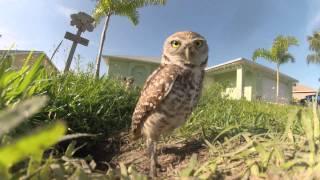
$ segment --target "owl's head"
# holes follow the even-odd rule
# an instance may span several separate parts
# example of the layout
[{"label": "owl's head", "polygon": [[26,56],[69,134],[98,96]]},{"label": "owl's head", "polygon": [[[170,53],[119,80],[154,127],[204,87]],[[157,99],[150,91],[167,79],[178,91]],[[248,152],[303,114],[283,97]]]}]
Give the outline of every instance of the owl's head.
[{"label": "owl's head", "polygon": [[182,32],[177,32],[167,38],[164,44],[164,48],[163,52],[162,63],[169,64],[177,64],[191,66],[202,67],[206,67],[208,59],[208,50],[209,50],[207,42],[204,37],[197,33],[189,31],[184,31]]}]

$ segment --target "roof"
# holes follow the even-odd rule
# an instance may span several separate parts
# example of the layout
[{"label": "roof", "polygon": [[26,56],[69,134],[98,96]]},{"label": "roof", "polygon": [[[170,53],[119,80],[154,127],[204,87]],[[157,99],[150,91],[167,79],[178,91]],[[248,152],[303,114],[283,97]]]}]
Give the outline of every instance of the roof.
[{"label": "roof", "polygon": [[155,57],[151,57],[135,56],[120,56],[112,55],[108,55],[106,56],[102,56],[104,59],[107,65],[108,63],[109,65],[109,59],[111,58],[119,60],[130,60],[132,61],[143,62],[156,64],[160,64],[161,60],[161,58]]},{"label": "roof", "polygon": [[0,54],[19,54],[17,55],[24,54],[30,54],[28,53],[33,52],[35,54],[40,54],[45,52],[41,51],[37,51],[25,50],[0,50]]},{"label": "roof", "polygon": [[45,58],[49,64],[58,71],[58,69],[48,57],[44,51],[40,51],[24,50],[0,50],[0,55],[6,54],[9,55],[28,55],[32,52],[34,54],[44,54],[46,58]]},{"label": "roof", "polygon": [[300,84],[295,84],[297,85],[293,87],[293,91],[291,92],[296,93],[316,93],[316,90],[307,86]]},{"label": "roof", "polygon": [[[206,68],[206,71],[209,72],[223,68],[230,66],[237,65],[245,65],[249,66],[253,68],[259,69],[273,74],[277,72],[275,70],[257,63],[251,60],[249,60],[241,57],[239,58],[222,63],[217,65]],[[284,77],[285,78],[294,82],[298,82],[298,80],[285,74],[281,73],[280,72],[280,76]]]}]

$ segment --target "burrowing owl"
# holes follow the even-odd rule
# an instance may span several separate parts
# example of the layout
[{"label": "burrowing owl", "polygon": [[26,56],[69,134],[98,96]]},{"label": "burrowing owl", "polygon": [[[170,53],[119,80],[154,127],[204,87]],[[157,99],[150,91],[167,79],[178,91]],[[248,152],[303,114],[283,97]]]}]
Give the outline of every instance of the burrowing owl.
[{"label": "burrowing owl", "polygon": [[183,124],[191,113],[198,101],[202,87],[204,72],[208,59],[208,46],[206,40],[196,32],[187,32],[178,32],[168,37],[164,44],[163,52],[160,66],[148,77],[142,90],[132,118],[132,130],[134,140],[145,135],[151,163],[150,170],[150,174],[152,177],[156,176],[156,143],[161,134],[168,133],[172,131]]},{"label": "burrowing owl", "polygon": [[124,77],[123,82],[124,80],[125,86],[125,88],[127,91],[131,89],[129,88],[132,88],[134,82],[134,78],[132,77]]}]

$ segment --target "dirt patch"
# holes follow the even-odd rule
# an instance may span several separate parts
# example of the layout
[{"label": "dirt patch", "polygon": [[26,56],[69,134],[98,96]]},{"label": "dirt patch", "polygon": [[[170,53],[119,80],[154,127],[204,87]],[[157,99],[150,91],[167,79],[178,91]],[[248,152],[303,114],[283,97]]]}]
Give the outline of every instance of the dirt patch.
[{"label": "dirt patch", "polygon": [[[150,163],[146,150],[145,145],[142,139],[134,142],[130,140],[128,133],[121,133],[106,139],[88,143],[89,144],[78,151],[75,155],[75,157],[83,158],[90,154],[97,165],[96,169],[105,172],[110,168],[119,168],[119,162],[124,163],[127,167],[133,165],[139,173],[148,175]],[[158,176],[163,178],[174,177],[178,176],[179,171],[187,166],[191,157],[195,152],[198,156],[198,161],[201,163],[207,161],[209,157],[208,149],[206,147],[203,141],[195,139],[187,140],[165,143],[160,141],[157,146],[158,164]],[[85,143],[89,139],[78,141],[78,145]]]},{"label": "dirt patch", "polygon": [[[198,154],[198,162],[205,162],[208,158],[208,152],[202,141],[197,140],[186,141],[173,143],[159,143],[157,148],[158,162],[159,165],[158,170],[158,177],[173,177],[177,176],[180,169],[186,167],[188,163],[190,158],[194,153]],[[143,146],[135,147],[130,145],[122,149],[124,150],[119,152],[119,156],[117,156],[112,160],[111,164],[117,164],[122,161],[126,166],[133,165],[139,172],[147,175],[149,171],[150,162],[147,156],[146,148]]]},{"label": "dirt patch", "polygon": [[[145,146],[142,140],[132,142],[127,133],[120,133],[122,134],[115,135],[110,138],[98,142],[91,146],[87,146],[75,155],[79,157],[84,157],[90,154],[93,158],[97,165],[97,170],[104,172],[106,172],[110,167],[115,169],[119,168],[119,164],[120,162],[124,163],[127,167],[132,166],[140,173],[148,175],[150,167],[150,163]],[[172,179],[179,177],[179,173],[183,169],[187,167],[193,154],[197,154],[197,159],[199,166],[204,164],[213,158],[219,157],[219,154],[215,154],[209,151],[209,149],[203,140],[195,139],[189,139],[187,140],[183,140],[167,142],[159,142],[157,147],[158,163],[159,165],[157,169],[159,179]],[[218,164],[215,179],[237,179],[235,175],[242,171],[244,166],[243,162],[239,161],[225,161],[220,164]]]}]

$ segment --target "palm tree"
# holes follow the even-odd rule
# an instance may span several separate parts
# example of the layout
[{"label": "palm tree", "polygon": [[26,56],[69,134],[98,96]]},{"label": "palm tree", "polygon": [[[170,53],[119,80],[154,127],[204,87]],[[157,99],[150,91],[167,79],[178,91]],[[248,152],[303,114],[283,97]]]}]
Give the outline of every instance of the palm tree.
[{"label": "palm tree", "polygon": [[[309,43],[309,50],[313,52],[307,56],[307,63],[309,64],[311,63],[316,64],[320,64],[320,31],[316,31],[318,32],[314,32],[312,36],[308,36],[307,39]],[[316,93],[316,100],[318,103],[319,88]],[[320,81],[320,77],[318,80]]]},{"label": "palm tree", "polygon": [[99,76],[101,57],[108,27],[110,19],[112,15],[116,15],[128,17],[133,24],[136,25],[139,23],[139,13],[136,9],[151,5],[164,5],[166,2],[166,0],[97,0],[97,3],[93,13],[93,16],[96,22],[97,23],[101,21],[101,19],[105,17],[104,25],[103,30],[101,36],[98,54],[96,60],[95,72],[95,76],[98,78]]},{"label": "palm tree", "polygon": [[260,48],[254,51],[252,59],[255,61],[259,58],[263,58],[270,62],[276,63],[276,102],[278,102],[279,96],[279,73],[280,65],[290,62],[292,62],[293,63],[295,59],[294,59],[293,55],[288,52],[289,47],[293,45],[297,46],[298,45],[298,41],[295,37],[289,36],[281,36],[281,35],[276,37],[271,48],[272,49],[268,49]]},{"label": "palm tree", "polygon": [[307,63],[309,64],[311,63],[320,64],[320,32],[314,32],[312,36],[308,36],[307,39],[309,43],[309,50],[312,51],[312,54],[309,54],[307,57]]}]

